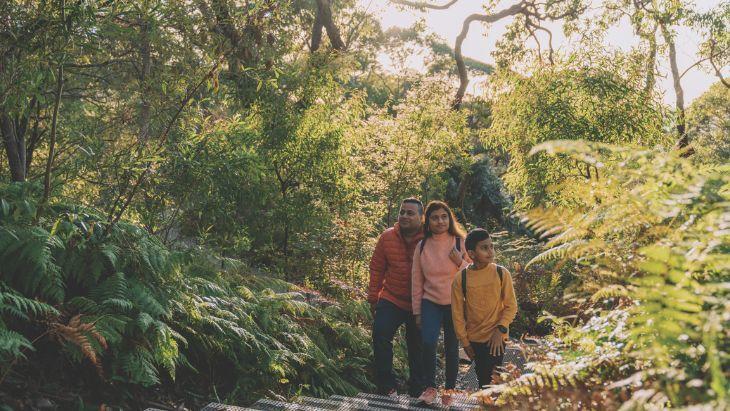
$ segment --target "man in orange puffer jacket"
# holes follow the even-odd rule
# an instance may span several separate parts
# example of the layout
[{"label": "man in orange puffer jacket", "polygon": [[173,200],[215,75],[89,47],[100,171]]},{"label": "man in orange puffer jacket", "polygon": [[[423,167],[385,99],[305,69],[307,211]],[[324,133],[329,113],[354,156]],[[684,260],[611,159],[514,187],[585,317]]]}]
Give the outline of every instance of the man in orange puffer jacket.
[{"label": "man in orange puffer jacket", "polygon": [[405,323],[409,368],[409,394],[416,398],[422,390],[423,378],[421,336],[412,313],[411,296],[412,261],[416,245],[423,237],[423,205],[419,199],[407,198],[401,204],[398,221],[395,226],[387,229],[380,236],[370,263],[370,278],[368,298],[374,318],[373,329],[373,341],[374,359],[377,383],[379,392],[395,396],[397,383],[393,371],[393,339],[399,327]]}]

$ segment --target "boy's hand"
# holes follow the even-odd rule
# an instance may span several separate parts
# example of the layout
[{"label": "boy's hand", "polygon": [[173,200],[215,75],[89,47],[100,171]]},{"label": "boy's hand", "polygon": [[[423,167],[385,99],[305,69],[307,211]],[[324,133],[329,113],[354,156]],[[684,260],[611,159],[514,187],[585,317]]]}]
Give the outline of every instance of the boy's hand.
[{"label": "boy's hand", "polygon": [[490,338],[488,342],[490,349],[490,354],[493,356],[498,356],[504,354],[504,335],[498,329],[494,329]]},{"label": "boy's hand", "polygon": [[421,315],[419,314],[420,315],[415,315],[415,321],[416,325],[420,330],[421,326]]},{"label": "boy's hand", "polygon": [[453,247],[450,253],[449,252],[449,257],[453,263],[454,262],[458,267],[460,267],[463,261],[463,259],[461,253],[454,248]]},{"label": "boy's hand", "polygon": [[474,360],[475,358],[475,352],[473,347],[469,345],[464,347],[463,348],[470,360]]}]

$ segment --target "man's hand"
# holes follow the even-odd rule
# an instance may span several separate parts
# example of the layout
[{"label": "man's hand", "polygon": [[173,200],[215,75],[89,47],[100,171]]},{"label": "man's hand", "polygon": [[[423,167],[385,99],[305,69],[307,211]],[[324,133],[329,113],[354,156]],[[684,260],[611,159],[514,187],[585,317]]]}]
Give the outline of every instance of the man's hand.
[{"label": "man's hand", "polygon": [[421,315],[419,314],[420,315],[415,315],[415,321],[416,325],[420,330],[421,326]]},{"label": "man's hand", "polygon": [[463,348],[469,359],[474,360],[475,358],[475,353],[474,348],[470,345],[468,345],[464,347]]},{"label": "man's hand", "polygon": [[376,309],[376,304],[374,303],[370,303],[370,311],[371,315],[373,318],[374,320]]},{"label": "man's hand", "polygon": [[460,267],[463,261],[463,259],[461,253],[454,248],[453,247],[450,253],[449,252],[449,257],[453,263],[454,262],[458,267]]},{"label": "man's hand", "polygon": [[499,331],[496,327],[492,332],[492,334],[488,342],[490,349],[490,353],[492,356],[496,356],[504,354],[504,334]]}]

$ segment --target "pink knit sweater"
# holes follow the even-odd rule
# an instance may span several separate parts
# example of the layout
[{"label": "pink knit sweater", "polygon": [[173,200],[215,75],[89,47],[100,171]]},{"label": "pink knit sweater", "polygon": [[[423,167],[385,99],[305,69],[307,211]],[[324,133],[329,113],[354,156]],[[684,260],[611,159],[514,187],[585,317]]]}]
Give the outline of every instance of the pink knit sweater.
[{"label": "pink knit sweater", "polygon": [[413,315],[421,315],[421,300],[425,298],[434,303],[442,305],[447,305],[451,303],[451,287],[455,274],[469,265],[470,261],[466,253],[463,239],[460,239],[463,262],[461,266],[457,266],[449,257],[450,251],[455,248],[456,238],[447,232],[442,234],[436,234],[429,237],[422,252],[420,242],[416,247],[413,258],[412,279],[412,299]]}]

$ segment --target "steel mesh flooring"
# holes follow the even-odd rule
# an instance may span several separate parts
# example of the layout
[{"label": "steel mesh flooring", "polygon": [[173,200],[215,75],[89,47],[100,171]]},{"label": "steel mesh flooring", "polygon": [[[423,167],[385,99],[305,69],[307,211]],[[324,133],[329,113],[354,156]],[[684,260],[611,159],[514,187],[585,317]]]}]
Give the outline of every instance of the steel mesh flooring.
[{"label": "steel mesh flooring", "polygon": [[[217,403],[211,403],[205,406],[201,411],[245,411],[249,410],[272,411],[298,411],[331,410],[344,411],[405,410],[426,411],[433,410],[456,411],[480,409],[478,402],[463,395],[454,397],[451,405],[447,408],[438,403],[430,406],[419,403],[417,399],[403,395],[393,396],[393,397],[367,393],[361,393],[354,397],[349,397],[334,395],[326,399],[321,399],[303,396],[291,403],[267,399],[261,399],[249,407],[243,407]],[[460,374],[457,380],[457,388],[469,391],[474,391],[478,389],[478,384],[473,361],[466,371]],[[520,350],[513,345],[506,348],[504,359],[504,364],[511,363],[521,369],[525,366],[525,359]],[[149,408],[144,411],[162,411],[153,408]]]}]

